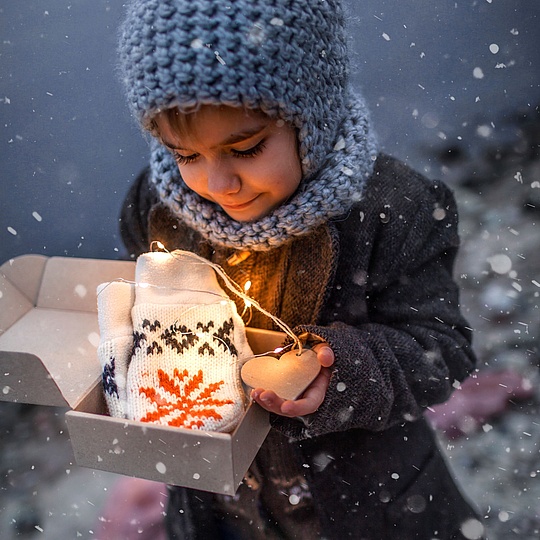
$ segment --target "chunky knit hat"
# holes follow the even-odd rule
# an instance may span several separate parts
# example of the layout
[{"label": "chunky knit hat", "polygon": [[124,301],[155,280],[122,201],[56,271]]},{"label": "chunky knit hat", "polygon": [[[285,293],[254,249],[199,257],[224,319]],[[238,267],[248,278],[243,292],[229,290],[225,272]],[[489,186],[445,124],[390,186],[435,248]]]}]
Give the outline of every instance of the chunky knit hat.
[{"label": "chunky knit hat", "polygon": [[143,125],[160,110],[176,106],[186,113],[202,104],[224,104],[261,110],[273,117],[281,117],[299,130],[299,150],[306,174],[314,172],[326,154],[328,147],[335,139],[337,125],[343,114],[344,94],[348,72],[342,10],[337,0],[138,0],[131,7],[122,29],[120,48],[121,66],[129,103],[133,113]]},{"label": "chunky knit hat", "polygon": [[[339,159],[346,175],[332,175],[333,183],[347,185],[362,183],[372,171],[375,147],[363,102],[348,92],[348,63],[343,11],[340,0],[134,0],[128,5],[126,17],[121,27],[119,51],[121,75],[132,114],[146,129],[157,112],[174,107],[185,113],[193,112],[203,104],[217,104],[261,110],[272,117],[284,120],[297,129],[299,153],[305,182],[309,182],[329,162]],[[189,193],[166,150],[154,146],[152,169],[153,180],[163,200],[189,224],[200,229],[200,216],[217,213],[222,223],[228,220],[224,212],[195,195],[188,204],[183,197]],[[340,197],[348,200],[333,205],[330,214],[326,208],[303,208],[312,216],[317,214],[319,222],[343,212],[361,186],[341,190]],[[251,225],[226,223],[225,228],[242,229],[248,235],[240,247],[269,248],[268,241],[261,247],[259,236]],[[227,244],[231,231],[222,231],[215,238],[212,224],[208,221],[209,240]],[[273,222],[262,226],[263,230],[276,229]],[[274,245],[282,242],[274,239],[270,242]]]}]

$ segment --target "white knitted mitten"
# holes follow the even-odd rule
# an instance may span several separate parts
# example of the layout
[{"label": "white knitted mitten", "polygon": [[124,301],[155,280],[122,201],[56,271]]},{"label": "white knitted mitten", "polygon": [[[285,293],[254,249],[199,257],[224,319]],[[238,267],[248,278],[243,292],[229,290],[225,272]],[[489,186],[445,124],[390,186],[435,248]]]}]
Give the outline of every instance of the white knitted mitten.
[{"label": "white knitted mitten", "polygon": [[98,285],[98,320],[100,332],[100,343],[98,347],[98,356],[102,369],[102,379],[105,398],[110,415],[114,417],[127,418],[127,371],[133,347],[133,329],[131,319],[131,310],[135,297],[135,288],[133,284],[122,282],[111,282]]},{"label": "white knitted mitten", "polygon": [[241,418],[245,407],[245,397],[240,378],[240,362],[252,354],[246,339],[243,321],[237,313],[236,307],[219,286],[214,269],[175,250],[172,254],[160,252],[143,254],[137,259],[136,274],[136,295],[132,315],[134,334],[133,356],[128,372],[128,417],[135,420],[194,429],[227,432],[232,431]]}]

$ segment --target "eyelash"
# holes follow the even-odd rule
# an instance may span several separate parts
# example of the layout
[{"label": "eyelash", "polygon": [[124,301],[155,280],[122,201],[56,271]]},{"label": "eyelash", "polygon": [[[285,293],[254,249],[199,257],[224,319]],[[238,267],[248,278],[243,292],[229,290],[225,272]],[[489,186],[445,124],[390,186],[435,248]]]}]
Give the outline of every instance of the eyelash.
[{"label": "eyelash", "polygon": [[[265,143],[264,139],[248,150],[242,151],[232,149],[231,153],[234,157],[241,158],[252,158],[256,156],[262,152],[266,148]],[[189,156],[184,156],[173,150],[173,156],[178,165],[186,165],[194,162],[197,158],[199,154],[193,154]]]},{"label": "eyelash", "polygon": [[176,151],[172,151],[173,156],[175,160],[178,165],[186,165],[193,162],[196,158],[198,156],[194,155],[186,156],[179,155]]}]

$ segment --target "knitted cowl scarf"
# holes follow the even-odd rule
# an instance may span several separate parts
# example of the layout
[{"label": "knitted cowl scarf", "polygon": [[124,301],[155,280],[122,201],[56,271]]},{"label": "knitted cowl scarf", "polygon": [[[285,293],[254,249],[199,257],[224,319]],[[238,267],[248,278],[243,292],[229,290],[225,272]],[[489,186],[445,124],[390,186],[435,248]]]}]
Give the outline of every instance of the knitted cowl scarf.
[{"label": "knitted cowl scarf", "polygon": [[218,205],[203,198],[187,187],[181,177],[176,163],[170,152],[156,140],[152,141],[151,166],[151,181],[155,186],[162,202],[168,206],[174,215],[190,227],[199,231],[206,240],[217,245],[237,249],[264,251],[280,246],[294,237],[306,234],[327,220],[343,215],[357,201],[361,199],[364,186],[372,172],[377,153],[375,139],[370,128],[369,117],[361,97],[351,96],[346,116],[340,126],[335,143],[319,170],[308,178],[304,178],[295,194],[287,201],[259,220],[248,222],[238,222],[229,217]]},{"label": "knitted cowl scarf", "polygon": [[206,105],[221,105],[262,112],[270,118],[282,120],[296,130],[299,156],[303,175],[299,189],[290,199],[262,219],[247,223],[235,222],[218,206],[203,199],[189,189],[182,180],[173,157],[157,141],[153,141],[151,159],[152,178],[161,199],[177,217],[215,244],[240,249],[267,250],[283,244],[296,235],[305,234],[324,221],[343,214],[361,195],[363,186],[374,167],[375,145],[362,99],[351,94],[348,81],[349,69],[344,11],[339,0],[132,0],[127,3],[126,17],[120,29],[119,52],[119,69],[132,115],[147,130],[155,116],[166,109],[175,108],[182,114],[188,114]]}]

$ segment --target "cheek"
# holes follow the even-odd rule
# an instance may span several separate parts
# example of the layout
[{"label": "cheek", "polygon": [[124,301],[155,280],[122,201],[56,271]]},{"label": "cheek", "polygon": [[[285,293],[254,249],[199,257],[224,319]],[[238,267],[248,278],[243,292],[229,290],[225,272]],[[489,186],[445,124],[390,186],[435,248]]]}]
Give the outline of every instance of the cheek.
[{"label": "cheek", "polygon": [[295,192],[301,182],[302,176],[302,169],[301,164],[296,147],[296,137],[293,132],[283,141],[281,149],[282,150],[280,158],[276,158],[276,162],[281,169],[281,176],[285,179],[286,187],[289,191],[289,195]]},{"label": "cheek", "polygon": [[288,145],[282,145],[273,155],[268,156],[267,167],[267,173],[266,182],[271,181],[274,187],[279,193],[285,197],[292,195],[298,187],[302,178],[302,172],[300,162],[296,152]]},{"label": "cheek", "polygon": [[291,195],[296,189],[299,183],[299,179],[292,167],[288,166],[281,162],[275,160],[263,167],[259,167],[257,171],[252,170],[251,175],[252,181],[260,190],[270,192],[276,197],[285,198]]},{"label": "cheek", "polygon": [[279,171],[272,177],[267,178],[266,181],[267,190],[270,194],[274,202],[280,204],[284,202],[295,194],[301,179],[294,176],[290,168],[287,169]]},{"label": "cheek", "polygon": [[279,177],[281,180],[281,190],[284,196],[289,197],[297,190],[302,178],[302,171],[298,160],[292,158],[288,161],[283,161],[280,169],[278,172]]}]

